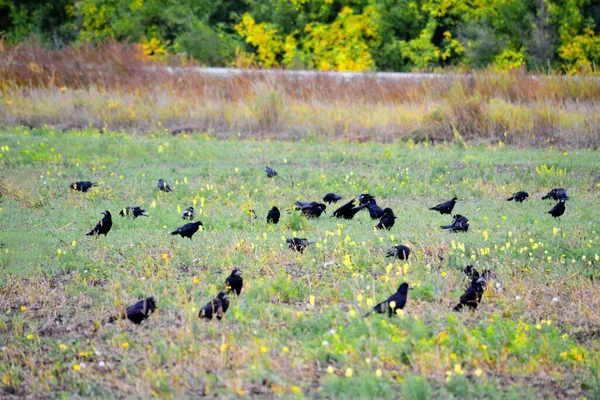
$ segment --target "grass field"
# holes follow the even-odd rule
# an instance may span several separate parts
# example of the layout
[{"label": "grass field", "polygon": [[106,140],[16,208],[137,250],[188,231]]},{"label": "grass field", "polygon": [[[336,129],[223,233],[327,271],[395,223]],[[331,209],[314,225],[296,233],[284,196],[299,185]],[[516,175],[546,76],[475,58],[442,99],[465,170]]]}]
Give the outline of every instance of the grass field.
[{"label": "grass field", "polygon": [[[591,150],[515,149],[500,145],[467,147],[459,145],[398,144],[297,141],[216,140],[202,135],[134,136],[93,131],[58,132],[16,128],[0,130],[0,371],[2,398],[29,394],[32,398],[81,396],[150,398],[235,397],[410,398],[600,398],[600,272],[599,153]],[[318,200],[330,190],[342,194],[344,202],[366,191],[376,196],[381,207],[391,207],[399,219],[389,232],[374,231],[368,212],[360,212],[352,222],[329,218],[334,207],[318,220],[306,220],[296,212],[283,212],[279,225],[266,225],[265,214],[273,204],[286,211],[297,200]],[[197,311],[222,288],[225,277],[236,265],[243,270],[246,285],[221,322],[199,320]],[[461,269],[468,263],[494,270],[496,275],[476,312],[452,312],[468,281]],[[150,294],[156,297],[159,310],[139,327],[127,321],[106,323],[108,316]],[[404,280],[413,286],[403,315],[361,317],[372,305],[386,298]],[[460,199],[454,211],[469,217],[472,226],[468,233],[450,234],[438,228],[452,219],[426,209],[455,195]],[[182,223],[180,211],[193,204],[205,228],[190,240],[168,234]],[[553,187],[567,187],[570,197],[565,215],[557,221],[545,213],[554,203],[539,198]],[[85,237],[107,208],[113,213],[114,226],[106,238]],[[316,241],[302,255],[288,250],[284,238],[294,235]],[[386,259],[385,250],[403,242],[413,253],[408,262]],[[150,217],[133,220],[117,215],[127,205],[143,205]],[[68,184],[78,180],[98,181],[99,186],[86,194],[71,191]],[[504,200],[519,189],[530,193],[530,200],[520,205]],[[154,186],[160,177],[174,186],[174,193],[159,193]],[[262,169],[266,164],[280,172],[276,179],[267,179]],[[246,210],[255,209],[260,219],[250,223]]]}]

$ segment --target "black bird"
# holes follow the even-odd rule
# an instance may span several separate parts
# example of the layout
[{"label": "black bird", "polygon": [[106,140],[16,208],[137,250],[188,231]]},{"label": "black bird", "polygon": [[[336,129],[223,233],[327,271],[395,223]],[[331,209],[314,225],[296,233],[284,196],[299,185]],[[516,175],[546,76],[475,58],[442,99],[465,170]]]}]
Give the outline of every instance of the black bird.
[{"label": "black bird", "polygon": [[97,183],[93,183],[89,181],[77,181],[79,182],[72,183],[70,186],[72,190],[84,192],[84,193],[88,191],[89,189],[98,185]]},{"label": "black bird", "polygon": [[266,173],[268,178],[272,178],[275,177],[278,173],[274,170],[271,168],[267,166],[266,165],[264,169]]},{"label": "black bird", "polygon": [[354,203],[354,199],[353,199],[333,212],[332,217],[341,218],[349,220],[353,219],[356,214],[367,205],[363,205],[355,207]]},{"label": "black bird", "polygon": [[561,199],[552,209],[547,212],[547,213],[551,214],[554,218],[557,218],[563,215],[565,211],[565,200]]},{"label": "black bird", "polygon": [[468,231],[469,226],[468,219],[460,214],[457,214],[453,216],[453,221],[450,225],[446,225],[440,227],[443,229],[447,229],[452,232],[464,231]]},{"label": "black bird", "polygon": [[384,301],[374,306],[373,309],[364,315],[365,317],[369,315],[374,312],[377,313],[382,314],[387,311],[389,317],[395,314],[399,309],[403,309],[406,304],[409,287],[409,283],[403,282],[398,288],[396,292]]},{"label": "black bird", "polygon": [[359,204],[366,204],[372,201],[374,201],[375,197],[367,193],[366,193],[359,195],[358,201],[359,199]]},{"label": "black bird", "polygon": [[554,201],[564,200],[568,200],[570,199],[565,189],[563,188],[555,188],[550,191],[544,196],[543,195],[542,200],[551,199],[556,200]]},{"label": "black bird", "polygon": [[156,309],[156,303],[155,298],[151,296],[136,303],[128,308],[117,316],[111,316],[108,320],[108,322],[113,322],[119,319],[128,319],[134,323],[139,324],[150,316]]},{"label": "black bird", "polygon": [[225,284],[226,289],[228,293],[233,292],[238,296],[240,295],[243,285],[242,271],[236,267],[226,279]]},{"label": "black bird", "polygon": [[329,204],[336,203],[343,197],[335,193],[328,193],[323,197],[323,201]]},{"label": "black bird", "polygon": [[201,308],[199,312],[199,318],[205,318],[211,320],[215,315],[218,320],[222,319],[229,306],[229,300],[227,295],[223,292],[218,292],[220,293],[216,297]]},{"label": "black bird", "polygon": [[172,190],[171,186],[166,182],[162,179],[159,179],[157,184],[157,188],[162,191],[169,192],[173,191]]},{"label": "black bird", "polygon": [[393,257],[397,258],[401,260],[408,260],[410,254],[410,250],[407,246],[403,245],[399,245],[394,247],[387,252],[386,257]]},{"label": "black bird", "polygon": [[463,271],[471,280],[470,286],[466,290],[464,294],[460,298],[460,302],[454,307],[454,311],[461,311],[465,305],[475,311],[482,298],[484,292],[487,287],[487,285],[493,274],[490,270],[485,269],[481,275],[480,275],[477,269],[470,265],[468,265]]},{"label": "black bird", "polygon": [[86,234],[87,236],[98,235],[102,234],[106,236],[110,230],[112,226],[112,220],[111,213],[107,210],[101,213],[104,216],[89,233]]},{"label": "black bird", "polygon": [[529,195],[528,193],[523,191],[518,191],[520,192],[513,193],[513,194],[509,199],[508,197],[507,201],[511,201],[513,200],[516,202],[520,202],[520,203],[526,200],[528,200]]},{"label": "black bird", "polygon": [[319,218],[326,208],[326,205],[322,203],[312,202],[305,202],[297,201],[293,204],[296,205],[296,209],[301,210],[303,215],[305,215],[308,219],[315,218]]},{"label": "black bird", "polygon": [[288,247],[293,250],[302,253],[307,246],[314,243],[309,241],[305,238],[289,238],[285,240],[288,244]]},{"label": "black bird", "polygon": [[280,217],[280,213],[279,209],[275,206],[273,206],[269,211],[267,215],[267,223],[277,224],[279,221]]},{"label": "black bird", "polygon": [[127,206],[119,212],[119,215],[123,217],[126,216],[131,216],[134,218],[136,218],[140,216],[148,216],[148,215],[144,213],[147,211],[138,206]]},{"label": "black bird", "polygon": [[193,220],[195,216],[195,212],[194,207],[190,206],[183,211],[182,215],[182,219],[185,220]]},{"label": "black bird", "polygon": [[170,234],[175,235],[179,234],[182,237],[187,237],[191,240],[193,235],[198,231],[200,226],[203,226],[202,222],[198,221],[195,222],[191,222],[179,227]]},{"label": "black bird", "polygon": [[135,324],[139,324],[146,319],[155,311],[156,307],[156,302],[154,297],[148,297],[127,308],[125,312],[124,316]]},{"label": "black bird", "polygon": [[454,198],[446,202],[437,205],[429,209],[432,210],[439,211],[441,215],[446,214],[451,214],[454,207],[458,199],[455,196]]},{"label": "black bird", "polygon": [[377,205],[376,201],[373,199],[366,203],[366,206],[369,211],[370,216],[374,221],[374,219],[378,219],[382,216],[384,211],[381,207]]},{"label": "black bird", "polygon": [[377,229],[388,229],[388,230],[394,226],[395,220],[396,218],[393,212],[390,208],[385,208],[379,222],[376,226]]}]

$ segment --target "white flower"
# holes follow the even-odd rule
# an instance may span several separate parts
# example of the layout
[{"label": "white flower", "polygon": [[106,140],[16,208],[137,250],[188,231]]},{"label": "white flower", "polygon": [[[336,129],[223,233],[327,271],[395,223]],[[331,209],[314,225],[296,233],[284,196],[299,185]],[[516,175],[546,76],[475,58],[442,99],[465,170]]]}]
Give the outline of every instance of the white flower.
[{"label": "white flower", "polygon": [[554,303],[555,303],[559,302],[559,298],[555,297],[552,299],[553,304]]},{"label": "white flower", "polygon": [[336,332],[335,329],[332,329],[328,332],[332,335],[335,335]]},{"label": "white flower", "polygon": [[514,298],[518,301],[519,301],[523,298],[522,297],[518,295]]},{"label": "white flower", "polygon": [[99,367],[102,368],[106,367],[106,365],[104,361],[100,361],[98,364]]},{"label": "white flower", "polygon": [[328,341],[326,340],[325,339],[322,343],[322,345],[326,347],[327,346],[329,345]]}]

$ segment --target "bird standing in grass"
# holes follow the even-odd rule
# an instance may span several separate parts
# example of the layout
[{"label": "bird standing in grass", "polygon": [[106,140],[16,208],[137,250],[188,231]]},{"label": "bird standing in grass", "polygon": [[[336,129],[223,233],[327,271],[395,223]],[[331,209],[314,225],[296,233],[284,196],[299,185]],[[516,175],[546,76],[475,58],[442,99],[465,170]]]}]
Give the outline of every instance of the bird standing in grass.
[{"label": "bird standing in grass", "polygon": [[392,257],[397,258],[401,260],[408,260],[410,254],[410,250],[407,246],[403,245],[399,245],[394,247],[387,252],[386,257]]},{"label": "bird standing in grass", "polygon": [[280,213],[279,209],[275,206],[273,206],[269,211],[267,215],[267,223],[276,224],[279,222],[280,218]]},{"label": "bird standing in grass", "polygon": [[303,252],[307,246],[314,243],[309,241],[305,238],[290,238],[286,239],[286,243],[288,243],[288,247],[293,250],[297,252],[303,253]]},{"label": "bird standing in grass", "polygon": [[303,215],[308,219],[319,218],[326,209],[326,205],[322,203],[312,202],[308,202],[296,201],[294,204],[297,210],[301,210]]},{"label": "bird standing in grass", "polygon": [[564,200],[568,200],[570,199],[568,195],[567,194],[566,189],[562,188],[555,188],[550,191],[544,196],[543,195],[542,200],[551,199],[556,200],[554,201]]},{"label": "bird standing in grass", "polygon": [[105,216],[96,224],[96,225],[91,231],[86,234],[87,236],[98,235],[106,235],[110,230],[112,226],[112,217],[110,211],[107,210],[101,213]]},{"label": "bird standing in grass", "polygon": [[392,208],[385,208],[379,222],[376,226],[377,229],[387,229],[387,230],[391,229],[394,225],[396,217],[391,209]]},{"label": "bird standing in grass", "polygon": [[333,212],[332,217],[341,218],[349,220],[353,219],[356,214],[367,205],[363,205],[355,207],[354,203],[354,199],[353,199]]},{"label": "bird standing in grass", "polygon": [[519,191],[515,193],[509,198],[508,197],[507,201],[513,201],[513,200],[520,203],[526,200],[528,200],[529,195],[527,192],[521,191]]},{"label": "bird standing in grass", "polygon": [[431,208],[430,209],[430,210],[434,210],[440,212],[440,214],[451,214],[454,207],[458,199],[455,197],[450,200],[446,202],[437,205]]},{"label": "bird standing in grass", "polygon": [[468,231],[469,225],[469,220],[465,217],[459,214],[457,214],[453,216],[453,222],[449,225],[445,225],[440,227],[443,229],[447,229],[452,232],[455,232],[464,231],[464,232]]},{"label": "bird standing in grass", "polygon": [[369,315],[374,312],[381,314],[387,312],[389,317],[397,313],[397,310],[402,310],[405,306],[407,301],[407,297],[409,288],[409,284],[405,282],[398,287],[396,292],[384,301],[374,306],[373,309],[364,315],[365,317]]},{"label": "bird standing in grass", "polygon": [[157,188],[162,191],[167,192],[172,192],[172,189],[170,185],[162,179],[159,179],[157,184]]},{"label": "bird standing in grass", "polygon": [[552,209],[547,212],[547,213],[551,214],[554,218],[557,218],[563,215],[565,211],[565,200],[561,199]]},{"label": "bird standing in grass", "polygon": [[336,203],[343,197],[335,193],[328,193],[323,197],[323,201],[329,204]]},{"label": "bird standing in grass", "polygon": [[481,275],[480,275],[477,269],[470,265],[468,265],[463,271],[471,280],[470,286],[466,290],[464,294],[460,298],[460,302],[454,307],[454,311],[460,311],[466,306],[474,310],[476,309],[481,301],[484,292],[487,287],[487,285],[493,274],[490,270],[485,269]]},{"label": "bird standing in grass", "polygon": [[171,235],[175,235],[179,234],[182,237],[187,237],[191,240],[193,235],[199,230],[200,226],[203,226],[202,222],[198,221],[194,222],[191,222],[179,227],[175,230],[171,232]]},{"label": "bird standing in grass", "polygon": [[264,169],[266,173],[268,178],[274,178],[278,173],[273,169],[267,166],[266,165]]},{"label": "bird standing in grass", "polygon": [[93,187],[98,186],[98,184],[90,182],[91,181],[77,181],[79,182],[72,183],[70,186],[72,190],[84,192],[84,193],[88,191],[89,189]]},{"label": "bird standing in grass", "polygon": [[228,293],[233,292],[238,296],[240,295],[243,285],[242,271],[236,267],[226,279],[225,284],[226,289]]},{"label": "bird standing in grass", "polygon": [[126,216],[130,216],[134,218],[134,219],[140,216],[147,216],[149,215],[145,214],[146,210],[143,210],[141,207],[137,206],[127,206],[119,212],[119,215],[123,217]]},{"label": "bird standing in grass", "polygon": [[152,296],[140,301],[126,309],[124,316],[135,324],[139,324],[146,319],[155,311],[156,307],[156,303],[155,298]]},{"label": "bird standing in grass", "polygon": [[183,211],[182,215],[182,219],[185,220],[193,220],[195,216],[195,212],[194,207],[190,206]]},{"label": "bird standing in grass", "polygon": [[222,319],[229,306],[229,299],[225,292],[219,292],[217,296],[212,300],[202,307],[199,312],[199,318],[205,318],[211,320],[215,315],[218,320]]},{"label": "bird standing in grass", "polygon": [[373,220],[381,218],[384,212],[384,209],[383,209],[379,206],[378,205],[374,199],[373,199],[367,203],[366,202],[366,206],[369,211],[370,216]]}]

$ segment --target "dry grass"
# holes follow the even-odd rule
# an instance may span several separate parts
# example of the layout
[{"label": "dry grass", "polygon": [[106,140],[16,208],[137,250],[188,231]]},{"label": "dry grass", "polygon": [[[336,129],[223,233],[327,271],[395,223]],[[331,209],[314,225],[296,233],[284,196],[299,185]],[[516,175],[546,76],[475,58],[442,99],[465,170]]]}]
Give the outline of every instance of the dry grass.
[{"label": "dry grass", "polygon": [[370,140],[391,142],[402,139],[445,141],[459,137],[470,142],[504,142],[509,144],[543,146],[550,144],[593,148],[600,144],[600,81],[593,77],[566,78],[561,76],[534,76],[517,73],[501,75],[483,72],[466,75],[441,75],[436,78],[393,80],[366,74],[354,79],[342,79],[333,75],[293,76],[280,73],[264,74],[247,73],[231,77],[219,77],[203,74],[173,62],[174,73],[145,59],[137,47],[113,43],[97,48],[86,45],[61,51],[46,51],[30,41],[5,52],[0,59],[0,123],[6,126],[21,125],[32,127],[51,125],[63,130],[86,127],[140,133],[199,131],[222,137],[236,136],[281,139],[315,137],[361,141]]}]

